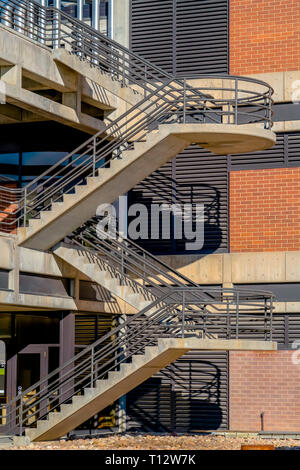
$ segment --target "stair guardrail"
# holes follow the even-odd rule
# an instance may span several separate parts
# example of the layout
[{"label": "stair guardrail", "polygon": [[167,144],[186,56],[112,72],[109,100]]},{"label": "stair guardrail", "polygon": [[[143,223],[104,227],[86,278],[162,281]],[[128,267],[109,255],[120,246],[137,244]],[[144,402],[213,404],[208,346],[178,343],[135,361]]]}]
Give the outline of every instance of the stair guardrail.
[{"label": "stair guardrail", "polygon": [[[43,418],[46,419],[49,413],[59,411],[62,405],[71,401],[74,396],[84,394],[86,388],[92,388],[102,380],[106,379],[112,371],[119,371],[121,366],[132,361],[132,357],[144,353],[145,347],[156,345],[160,338],[184,338],[188,337],[212,339],[218,337],[229,339],[239,339],[244,333],[244,329],[241,319],[246,311],[257,303],[252,291],[243,290],[243,294],[234,289],[210,289],[212,294],[211,301],[205,303],[207,308],[203,309],[203,301],[199,300],[199,287],[175,289],[161,297],[117,327],[77,354],[70,360],[27,389],[22,392],[2,408],[2,426],[3,432],[10,432],[22,435],[25,428],[35,426],[37,421]],[[270,304],[263,329],[267,339],[272,341],[272,309]],[[209,310],[209,305],[215,305],[215,297],[226,298],[226,308],[217,314]],[[273,297],[271,293],[264,292],[265,300],[270,303]],[[246,328],[248,336],[251,329],[248,324]],[[253,325],[255,332],[257,327]]]}]

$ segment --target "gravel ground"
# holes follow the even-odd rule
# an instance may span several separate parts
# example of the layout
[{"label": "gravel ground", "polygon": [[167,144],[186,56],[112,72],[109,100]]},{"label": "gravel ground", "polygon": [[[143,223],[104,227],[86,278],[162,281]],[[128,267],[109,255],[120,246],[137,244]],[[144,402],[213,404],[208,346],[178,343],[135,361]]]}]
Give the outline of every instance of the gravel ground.
[{"label": "gravel ground", "polygon": [[118,435],[100,438],[69,440],[64,440],[31,444],[26,447],[11,447],[10,450],[109,450],[204,450],[240,450],[242,444],[258,444],[263,445],[272,444],[279,449],[291,449],[295,447],[300,448],[300,440],[284,439],[261,439],[257,437],[229,437],[209,435],[145,435]]}]

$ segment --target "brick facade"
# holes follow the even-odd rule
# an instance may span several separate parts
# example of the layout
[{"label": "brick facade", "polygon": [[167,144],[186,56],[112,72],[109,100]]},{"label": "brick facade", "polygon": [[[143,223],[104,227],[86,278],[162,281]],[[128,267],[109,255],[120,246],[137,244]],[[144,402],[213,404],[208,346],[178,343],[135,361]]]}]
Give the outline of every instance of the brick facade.
[{"label": "brick facade", "polygon": [[300,70],[300,0],[230,0],[230,73],[239,75],[296,70]]},{"label": "brick facade", "polygon": [[230,173],[230,252],[289,251],[300,250],[300,168],[283,168],[279,169],[236,171]]},{"label": "brick facade", "polygon": [[230,429],[237,431],[261,431],[261,413],[264,412],[264,431],[300,431],[300,365],[294,365],[292,361],[292,355],[294,351],[285,351],[263,352],[248,351],[230,353]]}]

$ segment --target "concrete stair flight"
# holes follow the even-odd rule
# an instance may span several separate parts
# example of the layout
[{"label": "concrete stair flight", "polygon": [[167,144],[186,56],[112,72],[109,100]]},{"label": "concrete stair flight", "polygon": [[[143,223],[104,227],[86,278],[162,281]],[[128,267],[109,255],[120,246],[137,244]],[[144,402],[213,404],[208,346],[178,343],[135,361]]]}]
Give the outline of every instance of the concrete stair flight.
[{"label": "concrete stair flight", "polygon": [[35,428],[25,428],[25,438],[16,436],[14,440],[14,444],[19,444],[38,441],[53,440],[65,435],[72,430],[119,398],[187,352],[193,350],[273,350],[275,347],[274,343],[267,342],[240,340],[211,340],[195,338],[159,338],[157,346],[147,346],[143,354],[132,356],[132,363],[121,363],[120,370],[109,372],[106,380],[96,380],[93,387],[85,387],[82,395],[74,395],[70,403],[62,404],[59,411],[49,413],[46,419],[38,420]]}]

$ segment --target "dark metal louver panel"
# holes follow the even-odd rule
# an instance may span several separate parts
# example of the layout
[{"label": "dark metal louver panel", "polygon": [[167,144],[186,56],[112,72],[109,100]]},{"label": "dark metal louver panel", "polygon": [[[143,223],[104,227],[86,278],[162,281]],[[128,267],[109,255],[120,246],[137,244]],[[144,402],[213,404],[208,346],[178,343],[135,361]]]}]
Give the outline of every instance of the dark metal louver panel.
[{"label": "dark metal louver panel", "polygon": [[88,345],[92,343],[105,334],[111,330],[114,324],[114,317],[108,315],[98,314],[93,315],[75,315],[75,345]]},{"label": "dark metal louver panel", "polygon": [[270,149],[259,152],[244,154],[233,155],[229,157],[230,161],[231,170],[242,170],[285,167],[300,166],[300,132],[294,132],[292,133],[277,133],[277,138],[276,145]]},{"label": "dark metal louver panel", "polygon": [[141,429],[147,431],[190,431],[228,428],[228,357],[226,352],[192,352],[187,354],[138,387],[127,394],[127,410],[128,428]]},{"label": "dark metal louver panel", "polygon": [[247,169],[247,170],[259,168],[268,168],[284,166],[285,158],[284,151],[285,153],[284,137],[284,133],[278,133],[277,138],[276,145],[270,149],[246,154],[239,154],[230,156],[231,166],[231,170],[240,169]]},{"label": "dark metal louver panel", "polygon": [[176,73],[178,76],[183,75],[223,73],[228,73],[228,4],[227,0],[177,0],[176,15]]},{"label": "dark metal louver panel", "polygon": [[[216,156],[196,145],[192,145],[186,149],[174,159],[152,174],[130,191],[129,204],[140,203],[147,205],[149,214],[151,204],[175,203],[180,205],[187,204],[192,204],[194,209],[196,204],[204,204],[204,245],[201,250],[189,251],[193,253],[208,253],[218,251],[226,251],[228,244],[228,191],[227,160],[226,156]],[[137,242],[147,249],[157,254],[182,253],[186,251],[185,243],[189,240],[174,240],[171,236],[170,240],[160,238],[159,240],[137,240]],[[149,237],[151,229],[149,216]]]},{"label": "dark metal louver panel", "polygon": [[131,0],[131,17],[130,40],[132,50],[170,73],[181,75],[189,75],[219,73],[228,73],[228,0]]},{"label": "dark metal louver panel", "polygon": [[173,0],[131,0],[131,49],[136,53],[149,60],[154,64],[162,68],[169,73],[173,73]]},{"label": "dark metal louver panel", "polygon": [[[174,188],[175,182],[174,178],[172,178],[172,166],[175,163],[168,162],[159,169],[133,188],[129,195],[129,205],[137,203],[142,203],[147,207],[148,213],[148,228],[149,240],[136,240],[136,242],[143,246],[146,249],[158,253],[167,253],[175,250],[174,243],[171,239],[162,239],[162,222],[158,227],[158,219],[151,227],[151,205],[156,204],[171,204],[173,200],[172,196]],[[159,240],[151,240],[151,232],[156,230],[159,235]],[[129,224],[132,219],[129,216]],[[160,222],[163,220],[160,216]]]},{"label": "dark metal louver panel", "polygon": [[[198,204],[204,204],[204,245],[201,251],[204,253],[219,251],[224,251],[227,249],[228,231],[228,189],[227,166],[227,158],[222,156],[216,156],[196,145],[192,145],[186,149],[176,157],[176,201],[181,204],[187,203]],[[176,251],[181,252],[185,251],[185,244],[186,240],[176,240]]]},{"label": "dark metal louver panel", "polygon": [[222,429],[228,428],[228,361],[226,352],[190,352],[178,360],[170,366],[172,372],[174,401],[173,419],[176,430],[188,431]]},{"label": "dark metal louver panel", "polygon": [[289,166],[300,166],[300,133],[298,132],[294,132],[296,133],[292,133],[288,134],[288,160]]},{"label": "dark metal louver panel", "polygon": [[294,314],[289,314],[288,317],[288,322],[287,326],[288,332],[287,338],[288,336],[288,342],[290,345],[295,341],[300,341],[300,316],[299,312]]}]

